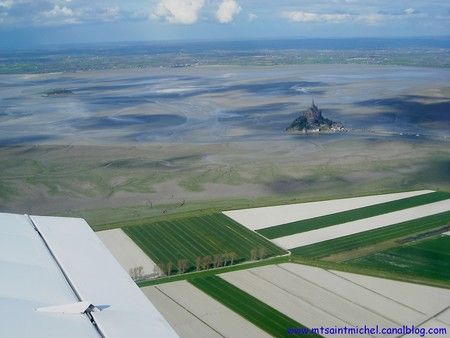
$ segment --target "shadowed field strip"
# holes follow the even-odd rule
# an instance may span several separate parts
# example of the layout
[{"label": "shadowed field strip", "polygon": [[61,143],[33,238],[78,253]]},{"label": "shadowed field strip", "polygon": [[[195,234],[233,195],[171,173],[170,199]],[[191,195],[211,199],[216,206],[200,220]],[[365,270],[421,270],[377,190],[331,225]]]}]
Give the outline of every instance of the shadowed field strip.
[{"label": "shadowed field strip", "polygon": [[264,248],[266,257],[281,255],[286,252],[269,241],[225,216],[218,213],[167,221],[158,222],[146,225],[132,226],[123,228],[126,234],[131,237],[154,262],[165,264],[170,261],[175,265],[179,259],[186,259],[190,262],[187,271],[195,270],[197,257],[203,257],[209,255],[222,254],[231,252],[235,253],[234,263],[250,260],[250,252],[254,249]]},{"label": "shadowed field strip", "polygon": [[450,221],[450,211],[445,212],[430,216],[419,218],[413,220],[395,224],[387,227],[379,228],[359,233],[325,241],[292,249],[291,252],[296,255],[314,258],[322,258],[334,254],[359,248],[364,246],[373,245],[385,241],[415,234],[424,231],[439,227],[446,224]]},{"label": "shadowed field strip", "polygon": [[296,248],[334,239],[380,228],[387,228],[392,225],[444,212],[450,211],[450,199],[441,201],[420,206],[380,215],[351,222],[344,223],[324,228],[274,239],[273,242],[282,247],[287,249]]},{"label": "shadowed field strip", "polygon": [[358,197],[294,204],[266,207],[236,210],[226,211],[223,213],[246,227],[253,230],[259,230],[265,228],[272,227],[284,224],[318,217],[373,205],[424,194],[432,193],[432,190],[416,191],[388,194]]},{"label": "shadowed field strip", "polygon": [[257,232],[261,234],[267,238],[272,239],[322,228],[338,224],[345,223],[380,215],[405,209],[440,201],[450,198],[450,193],[442,192],[435,192],[406,198],[398,200],[382,203],[351,210],[300,221],[257,230]]},{"label": "shadowed field strip", "polygon": [[[288,328],[302,328],[304,326],[280,312],[276,310],[252,296],[229,283],[217,276],[189,280],[192,284],[249,321],[274,337],[288,337]],[[303,336],[318,336],[316,335],[308,334]]]}]

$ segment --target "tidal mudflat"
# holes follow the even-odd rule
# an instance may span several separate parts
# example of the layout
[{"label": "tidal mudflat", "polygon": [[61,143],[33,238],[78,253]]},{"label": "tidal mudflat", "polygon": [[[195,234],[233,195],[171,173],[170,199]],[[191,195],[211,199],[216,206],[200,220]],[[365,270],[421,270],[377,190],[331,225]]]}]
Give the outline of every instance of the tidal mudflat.
[{"label": "tidal mudflat", "polygon": [[442,69],[363,65],[305,65],[301,66],[255,67],[202,67],[175,69],[156,69],[22,75],[0,75],[0,118],[1,144],[38,143],[92,145],[130,144],[154,142],[187,143],[216,143],[255,140],[291,140],[283,132],[301,110],[308,106],[313,98],[326,115],[343,122],[348,129],[365,133],[381,133],[443,137],[448,130],[449,86],[450,70]]},{"label": "tidal mudflat", "polygon": [[[450,70],[444,69],[365,65],[287,65],[266,67],[208,66],[182,68],[96,71],[92,72],[0,75],[0,210],[57,213],[82,215],[95,224],[100,217],[105,222],[148,215],[158,215],[217,205],[230,209],[297,199],[306,200],[419,189],[449,189],[449,137]],[[343,123],[348,132],[323,135],[288,135],[284,130],[302,110],[310,105],[312,98],[328,118]]]}]

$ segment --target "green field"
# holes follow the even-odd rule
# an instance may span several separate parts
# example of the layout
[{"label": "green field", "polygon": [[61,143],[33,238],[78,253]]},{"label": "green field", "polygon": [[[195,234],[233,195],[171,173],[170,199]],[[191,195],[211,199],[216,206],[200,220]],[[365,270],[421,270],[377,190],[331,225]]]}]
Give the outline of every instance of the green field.
[{"label": "green field", "polygon": [[342,212],[327,215],[310,219],[294,222],[257,230],[257,232],[261,234],[267,238],[272,239],[312,230],[362,219],[400,210],[439,201],[450,198],[450,193],[444,192],[435,192],[388,202],[369,206]]},{"label": "green field", "polygon": [[[251,260],[251,250],[258,250],[258,258],[261,258],[259,254],[262,253],[263,258],[286,254],[287,253],[269,241],[244,227],[220,213],[216,213],[182,218],[141,225],[125,227],[123,229],[143,250],[156,264],[165,264],[172,263],[172,272],[177,270],[177,262],[183,258],[189,262],[185,272],[197,270],[197,259],[209,257],[213,260],[215,255],[220,255],[234,253],[233,264]],[[207,268],[203,266],[202,270],[209,268],[214,264],[210,263]],[[231,264],[230,257],[226,266]],[[225,265],[223,261],[219,266]]]},{"label": "green field", "polygon": [[450,220],[450,211],[409,221],[396,224],[389,226],[339,238],[297,248],[291,250],[292,254],[318,259],[331,255],[360,248],[366,246],[372,245],[386,241],[400,238],[436,228],[446,225]]},{"label": "green field", "polygon": [[[291,336],[287,333],[289,328],[305,328],[304,326],[243,291],[217,276],[209,276],[211,277],[200,278],[189,280],[192,284],[221,303],[263,330],[275,337],[286,337]],[[302,334],[302,336],[318,336],[311,334]]]},{"label": "green field", "polygon": [[410,275],[414,277],[420,277],[448,282],[450,281],[450,236],[442,235],[434,238],[406,244],[400,247],[390,249],[348,261],[347,263],[358,266],[367,267]]}]

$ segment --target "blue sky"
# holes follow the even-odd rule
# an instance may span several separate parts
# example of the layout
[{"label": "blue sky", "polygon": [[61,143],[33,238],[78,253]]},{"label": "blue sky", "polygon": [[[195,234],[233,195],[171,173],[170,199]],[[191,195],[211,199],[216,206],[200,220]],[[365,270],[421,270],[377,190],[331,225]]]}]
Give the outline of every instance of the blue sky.
[{"label": "blue sky", "polygon": [[450,0],[415,1],[369,0],[305,0],[301,1],[285,0],[107,0],[0,0],[0,46],[17,46],[47,44],[129,41],[180,40],[223,40],[262,38],[377,37],[429,36],[450,36]]}]

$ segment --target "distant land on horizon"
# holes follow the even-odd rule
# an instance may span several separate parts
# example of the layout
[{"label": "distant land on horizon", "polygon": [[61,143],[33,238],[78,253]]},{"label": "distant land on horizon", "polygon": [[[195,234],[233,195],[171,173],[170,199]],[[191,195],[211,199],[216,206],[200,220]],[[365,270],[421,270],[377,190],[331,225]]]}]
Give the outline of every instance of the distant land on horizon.
[{"label": "distant land on horizon", "polygon": [[29,51],[40,52],[57,51],[66,52],[80,50],[89,50],[118,51],[131,48],[137,51],[142,48],[142,52],[148,48],[156,48],[155,52],[170,52],[184,47],[192,51],[197,49],[200,51],[220,48],[227,49],[240,49],[251,50],[264,48],[273,49],[347,49],[399,48],[446,48],[450,49],[450,36],[419,36],[415,37],[347,37],[311,38],[309,37],[270,39],[202,40],[153,40],[87,43],[45,44],[8,47],[0,45],[4,48],[3,53],[13,53]]},{"label": "distant land on horizon", "polygon": [[4,51],[0,65],[0,74],[39,73],[86,71],[113,69],[148,68],[152,67],[175,68],[197,66],[226,65],[249,66],[266,66],[308,64],[364,64],[412,66],[446,68],[450,68],[450,37],[431,37],[427,38],[363,38],[256,40],[224,41],[152,42],[130,42],[93,44],[45,45],[31,49],[19,49]]}]

